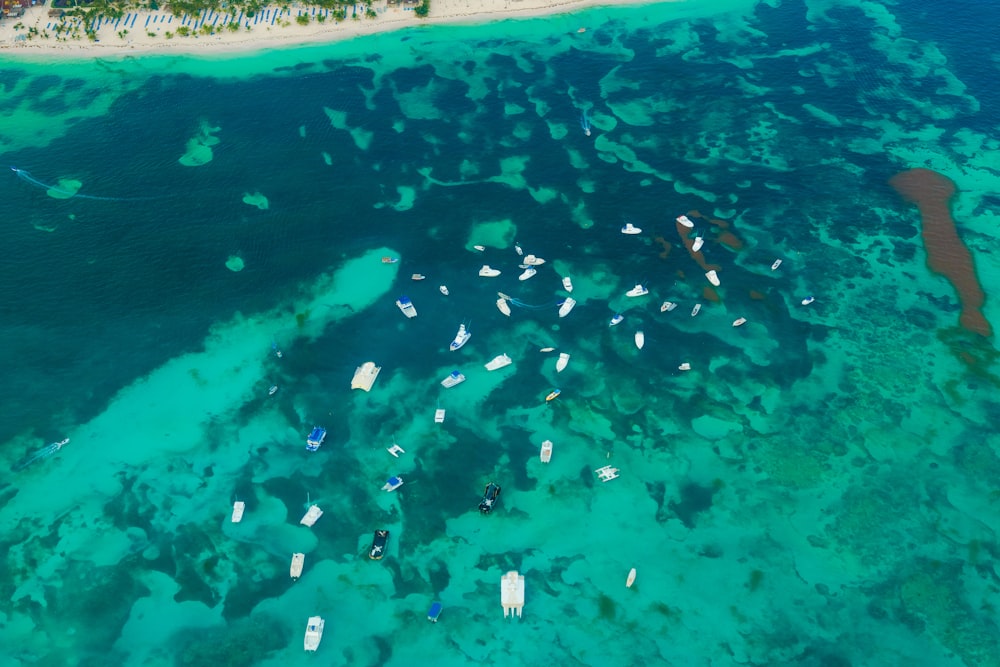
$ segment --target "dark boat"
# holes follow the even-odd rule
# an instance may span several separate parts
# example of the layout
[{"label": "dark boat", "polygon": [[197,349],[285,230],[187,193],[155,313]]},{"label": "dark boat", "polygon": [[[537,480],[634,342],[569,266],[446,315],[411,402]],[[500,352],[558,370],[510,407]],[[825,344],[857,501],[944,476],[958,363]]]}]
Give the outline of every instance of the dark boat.
[{"label": "dark boat", "polygon": [[485,514],[491,512],[500,493],[502,487],[491,481],[485,488],[484,495],[482,500],[479,505],[480,511]]},{"label": "dark boat", "polygon": [[441,602],[434,602],[431,606],[428,612],[428,620],[432,622],[436,623],[441,613],[443,608]]},{"label": "dark boat", "polygon": [[389,536],[389,530],[375,530],[372,545],[369,554],[369,558],[373,560],[381,560],[384,554],[384,550]]}]

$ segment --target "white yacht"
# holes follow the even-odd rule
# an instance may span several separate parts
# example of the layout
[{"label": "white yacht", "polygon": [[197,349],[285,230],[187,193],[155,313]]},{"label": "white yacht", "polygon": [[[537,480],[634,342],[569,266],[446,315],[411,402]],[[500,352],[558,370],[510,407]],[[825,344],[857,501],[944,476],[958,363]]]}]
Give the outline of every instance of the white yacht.
[{"label": "white yacht", "polygon": [[691,314],[692,317],[695,316],[699,313],[701,308],[701,304],[697,303],[692,309]]},{"label": "white yacht", "polygon": [[621,229],[621,234],[632,235],[640,234],[643,229],[636,227],[630,223],[626,223]]},{"label": "white yacht", "polygon": [[807,297],[801,301],[801,305],[806,306],[804,305],[809,305],[815,301],[815,299],[813,296],[809,296]]},{"label": "white yacht", "polygon": [[660,308],[660,312],[669,312],[673,310],[677,307],[676,303],[668,301],[664,301]]},{"label": "white yacht", "polygon": [[435,416],[434,419],[435,423],[439,424],[445,422],[446,410],[438,408],[435,412]]},{"label": "white yacht", "polygon": [[484,245],[474,245],[473,248],[478,251],[480,252],[484,252],[486,248]]},{"label": "white yacht", "polygon": [[747,322],[746,318],[742,317],[736,319],[732,324],[733,327],[737,327],[741,326]]},{"label": "white yacht", "polygon": [[467,331],[467,330],[463,322],[459,328],[455,338],[450,345],[450,350],[455,351],[464,346],[471,336],[471,333]]},{"label": "white yacht", "polygon": [[504,612],[504,617],[513,616],[521,617],[525,599],[525,581],[523,575],[519,575],[517,571],[509,571],[501,577],[501,602]]},{"label": "white yacht", "polygon": [[415,273],[411,275],[411,279],[414,281],[421,281],[426,279],[426,276],[423,275],[418,273]]},{"label": "white yacht", "polygon": [[573,292],[573,285],[570,276],[566,276],[562,278],[562,284],[564,288],[568,292]]},{"label": "white yacht", "polygon": [[547,440],[542,443],[540,450],[540,461],[543,463],[549,463],[551,459],[553,447],[552,441]]},{"label": "white yacht", "polygon": [[232,523],[238,523],[242,520],[245,510],[245,502],[241,501],[234,502],[231,520]]},{"label": "white yacht", "polygon": [[367,392],[369,391],[380,372],[381,367],[376,366],[374,362],[369,361],[356,368],[356,371],[352,380],[351,389],[361,389]]},{"label": "white yacht", "polygon": [[643,331],[640,330],[635,333],[634,338],[636,347],[640,350],[644,347],[645,340]]},{"label": "white yacht", "polygon": [[323,515],[323,511],[316,505],[311,505],[306,513],[300,521],[300,524],[311,527]]},{"label": "white yacht", "polygon": [[676,221],[685,227],[689,228],[693,228],[694,226],[693,222],[685,215],[682,215],[678,217],[677,216]]},{"label": "white yacht", "polygon": [[545,259],[537,257],[531,254],[524,257],[524,264],[531,267],[535,266],[539,266],[547,262]]},{"label": "white yacht", "polygon": [[678,369],[682,371],[687,371],[691,369],[691,367],[690,363],[686,362],[684,362],[678,366]]},{"label": "white yacht", "polygon": [[782,263],[782,260],[779,258],[774,261],[771,266],[771,270],[774,271],[778,269]]},{"label": "white yacht", "polygon": [[648,289],[640,284],[636,284],[632,289],[626,292],[626,297],[635,297],[642,296],[648,294]]},{"label": "white yacht", "polygon": [[439,290],[443,295],[448,296],[450,293],[448,287],[445,285],[439,285]]},{"label": "white yacht", "polygon": [[569,314],[569,313],[577,303],[573,298],[567,297],[561,304],[558,312],[560,318],[562,318]]},{"label": "white yacht", "polygon": [[304,647],[306,651],[311,651],[315,652],[318,648],[322,639],[325,623],[324,619],[318,616],[314,616],[309,618],[304,638]]},{"label": "white yacht", "polygon": [[489,371],[493,371],[511,364],[512,362],[511,358],[506,354],[502,354],[497,356],[485,365],[485,368]]},{"label": "white yacht", "polygon": [[700,236],[696,236],[694,240],[691,250],[694,252],[698,252],[702,247],[704,243],[704,238]]},{"label": "white yacht", "polygon": [[711,270],[705,273],[706,277],[710,283],[714,286],[719,286],[720,282],[716,270]]},{"label": "white yacht", "polygon": [[620,313],[616,313],[611,319],[609,323],[609,327],[614,326],[620,323],[624,320],[624,316]]},{"label": "white yacht", "polygon": [[506,298],[498,298],[496,305],[499,311],[505,316],[509,317],[511,313],[511,309]]},{"label": "white yacht", "polygon": [[479,271],[479,276],[484,277],[496,277],[500,275],[501,271],[492,268],[488,265],[484,264]]},{"label": "white yacht", "polygon": [[407,318],[412,318],[417,316],[417,311],[409,298],[405,296],[402,296],[396,301],[396,305]]},{"label": "white yacht", "polygon": [[556,372],[562,372],[566,368],[571,355],[567,353],[560,353],[556,365]]},{"label": "white yacht", "polygon": [[537,272],[537,270],[531,266],[528,266],[519,276],[519,280],[524,281],[534,276]]},{"label": "white yacht", "polygon": [[290,568],[290,575],[293,580],[299,579],[303,570],[305,554],[303,553],[293,553]]},{"label": "white yacht", "polygon": [[441,383],[445,388],[453,387],[465,381],[465,375],[454,369]]}]

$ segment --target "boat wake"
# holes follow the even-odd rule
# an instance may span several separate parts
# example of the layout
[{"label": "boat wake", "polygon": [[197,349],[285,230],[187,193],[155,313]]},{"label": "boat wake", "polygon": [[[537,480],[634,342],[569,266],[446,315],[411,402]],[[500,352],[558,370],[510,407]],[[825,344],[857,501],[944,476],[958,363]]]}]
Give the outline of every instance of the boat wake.
[{"label": "boat wake", "polygon": [[40,460],[47,458],[61,449],[70,440],[66,439],[63,441],[52,443],[23,459],[11,467],[13,472],[18,472],[26,468]]},{"label": "boat wake", "polygon": [[10,169],[22,180],[37,187],[39,187],[62,196],[64,198],[84,199],[100,201],[135,202],[136,201],[148,201],[165,198],[163,197],[136,197],[128,198],[96,196],[80,194],[59,186],[45,183],[35,178],[26,170],[11,166]]}]

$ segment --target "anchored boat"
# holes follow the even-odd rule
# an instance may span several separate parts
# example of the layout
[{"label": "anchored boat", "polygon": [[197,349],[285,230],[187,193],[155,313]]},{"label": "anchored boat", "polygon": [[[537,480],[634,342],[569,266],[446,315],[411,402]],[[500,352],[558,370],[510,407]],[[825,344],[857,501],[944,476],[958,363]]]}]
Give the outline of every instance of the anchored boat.
[{"label": "anchored boat", "polygon": [[459,328],[455,338],[450,345],[450,350],[455,351],[464,346],[471,336],[471,333],[467,331],[464,322]]},{"label": "anchored boat", "polygon": [[417,311],[409,298],[405,296],[401,296],[396,302],[396,304],[404,315],[408,318],[412,318],[417,316]]},{"label": "anchored boat", "polygon": [[546,440],[541,444],[540,453],[540,460],[542,463],[546,463],[550,462],[553,448],[553,444],[551,440]]},{"label": "anchored boat", "polygon": [[384,550],[389,536],[389,530],[375,530],[371,547],[369,553],[369,558],[373,560],[381,560],[384,554]]},{"label": "anchored boat", "polygon": [[324,619],[318,616],[314,616],[309,618],[304,638],[304,646],[305,650],[315,652],[318,648],[322,639],[325,623]]},{"label": "anchored boat", "polygon": [[356,371],[353,377],[351,385],[351,389],[361,389],[367,392],[370,390],[380,371],[381,367],[376,366],[374,362],[369,361],[356,368]]},{"label": "anchored boat", "polygon": [[307,450],[312,451],[317,451],[324,441],[327,434],[326,429],[318,426],[313,428],[310,434],[307,438]]}]

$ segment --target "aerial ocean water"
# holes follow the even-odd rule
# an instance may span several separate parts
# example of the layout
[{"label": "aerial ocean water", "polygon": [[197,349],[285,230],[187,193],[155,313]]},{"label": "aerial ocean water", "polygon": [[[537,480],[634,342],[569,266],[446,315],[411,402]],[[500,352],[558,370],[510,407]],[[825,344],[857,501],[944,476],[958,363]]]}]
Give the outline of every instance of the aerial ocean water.
[{"label": "aerial ocean water", "polygon": [[[0,180],[0,368],[0,667],[81,666],[499,665],[897,667],[1000,667],[1000,436],[998,213],[1000,203],[998,53],[994,30],[1000,9],[980,1],[931,2],[690,0],[467,26],[430,26],[332,44],[214,57],[146,55],[94,60],[0,58]],[[514,569],[526,578],[522,619],[504,619],[499,578]],[[382,368],[370,392],[350,389],[355,369],[368,360]],[[317,655],[302,650],[307,619],[318,614],[326,625]],[[489,481],[503,487],[495,509],[484,516],[477,507]],[[376,528],[390,532],[384,559],[367,558]],[[518,249],[546,260],[526,281]],[[318,452],[304,446],[314,425],[329,432]],[[463,322],[473,336],[458,352],[448,347]],[[312,528],[298,522],[312,503],[325,512]],[[301,579],[288,576],[292,553],[306,554]],[[407,320],[394,302],[409,296],[419,315]],[[483,365],[504,352],[514,363],[490,372]],[[451,389],[439,384],[454,369],[467,379]],[[497,309],[498,291],[512,298],[509,318]],[[229,520],[236,500],[247,503],[241,523]],[[425,618],[435,600],[444,606],[436,625]],[[554,442],[551,463],[538,458],[544,440]],[[405,480],[395,492],[380,490],[392,474]],[[578,304],[563,318],[558,307],[570,295]],[[617,468],[618,478],[603,482],[596,470]],[[502,274],[480,278],[484,263]]]}]

